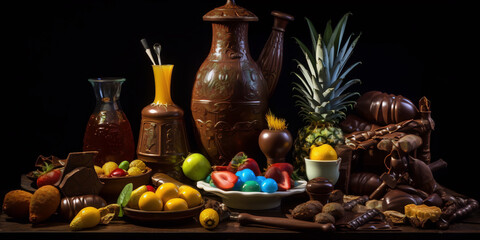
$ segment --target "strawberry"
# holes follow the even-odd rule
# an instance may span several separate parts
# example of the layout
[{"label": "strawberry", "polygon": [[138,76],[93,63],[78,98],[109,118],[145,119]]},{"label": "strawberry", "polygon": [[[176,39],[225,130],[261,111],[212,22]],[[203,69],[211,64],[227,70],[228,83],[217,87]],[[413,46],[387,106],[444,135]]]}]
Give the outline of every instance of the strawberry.
[{"label": "strawberry", "polygon": [[292,188],[292,182],[293,182],[288,171],[283,171],[278,167],[274,166],[270,166],[267,170],[265,174],[265,178],[270,178],[274,179],[277,183],[278,189],[280,191],[284,191],[289,189]]},{"label": "strawberry", "polygon": [[[286,171],[290,174],[288,175],[292,175],[294,171],[294,168],[292,164],[284,162],[280,163],[274,163],[270,165],[269,164],[269,168],[272,167],[277,167],[282,171]],[[268,167],[267,169],[268,171]]]},{"label": "strawberry", "polygon": [[60,179],[63,173],[60,169],[54,169],[54,166],[49,164],[45,162],[45,166],[42,167],[42,171],[37,171],[38,177],[36,183],[38,188],[39,188],[46,185],[55,185]]},{"label": "strawberry", "polygon": [[253,159],[252,158],[248,158],[243,152],[239,152],[233,157],[228,166],[228,170],[234,173],[238,171],[240,171],[247,168],[252,170],[255,174],[256,176],[260,176],[261,172],[257,162]]},{"label": "strawberry", "polygon": [[268,168],[264,176],[266,177],[264,178],[270,178],[274,179],[277,183],[281,182],[283,178],[282,172],[279,167],[272,166]]},{"label": "strawberry", "polygon": [[289,173],[286,171],[282,171],[282,174],[283,178],[281,182],[277,182],[278,190],[281,191],[285,191],[292,188],[293,182],[291,178]]},{"label": "strawberry", "polygon": [[220,166],[214,165],[216,166],[212,166],[212,170],[215,171],[226,171],[230,170],[228,168],[228,166]]},{"label": "strawberry", "polygon": [[211,174],[211,178],[215,186],[223,190],[229,190],[233,188],[238,180],[238,176],[237,176],[233,173],[229,171],[213,171]]}]

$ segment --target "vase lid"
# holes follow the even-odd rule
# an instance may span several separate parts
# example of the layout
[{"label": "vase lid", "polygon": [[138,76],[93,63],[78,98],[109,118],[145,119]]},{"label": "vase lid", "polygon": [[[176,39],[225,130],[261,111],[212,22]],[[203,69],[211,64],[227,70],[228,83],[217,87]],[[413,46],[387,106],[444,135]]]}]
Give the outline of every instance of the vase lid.
[{"label": "vase lid", "polygon": [[258,21],[258,17],[254,14],[248,10],[244,8],[237,5],[234,0],[227,0],[226,4],[222,6],[216,8],[210,11],[203,16],[203,21]]}]

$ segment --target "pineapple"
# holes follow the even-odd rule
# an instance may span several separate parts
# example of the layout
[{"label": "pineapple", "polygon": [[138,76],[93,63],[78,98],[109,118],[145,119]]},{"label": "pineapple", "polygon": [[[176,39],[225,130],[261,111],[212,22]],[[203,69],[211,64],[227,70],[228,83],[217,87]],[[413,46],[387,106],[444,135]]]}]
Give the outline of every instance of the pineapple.
[{"label": "pineapple", "polygon": [[318,33],[310,20],[306,18],[310,33],[312,44],[311,52],[298,38],[294,38],[305,57],[306,65],[295,59],[299,72],[292,72],[300,81],[294,83],[293,91],[298,95],[294,95],[296,106],[300,107],[299,115],[303,118],[307,125],[300,129],[294,143],[294,162],[298,176],[305,176],[305,169],[304,158],[309,156],[310,148],[327,143],[333,146],[344,143],[343,131],[338,127],[339,122],[345,118],[348,106],[353,108],[356,102],[351,98],[360,94],[356,92],[345,92],[348,88],[355,84],[360,83],[360,79],[354,79],[344,82],[346,75],[361,62],[357,62],[346,68],[346,63],[351,55],[360,35],[354,38],[352,33],[345,41],[344,36],[346,23],[350,13],[346,13],[332,31],[331,20],[327,24],[323,36]]}]

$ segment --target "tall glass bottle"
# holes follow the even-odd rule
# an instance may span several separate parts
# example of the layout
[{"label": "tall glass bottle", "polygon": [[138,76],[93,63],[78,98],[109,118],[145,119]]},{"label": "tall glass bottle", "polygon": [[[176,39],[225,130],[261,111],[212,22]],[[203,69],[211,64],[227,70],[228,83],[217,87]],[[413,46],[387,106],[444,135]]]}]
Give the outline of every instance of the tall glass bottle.
[{"label": "tall glass bottle", "polygon": [[118,163],[124,160],[132,161],[135,153],[135,146],[131,126],[127,118],[120,105],[120,99],[121,87],[126,78],[100,78],[98,79],[91,79],[87,80],[92,84],[96,98],[96,105],[94,110],[89,119],[85,132],[83,150],[86,151],[97,151],[99,152],[94,161],[96,165],[101,166],[106,162],[111,161]]}]

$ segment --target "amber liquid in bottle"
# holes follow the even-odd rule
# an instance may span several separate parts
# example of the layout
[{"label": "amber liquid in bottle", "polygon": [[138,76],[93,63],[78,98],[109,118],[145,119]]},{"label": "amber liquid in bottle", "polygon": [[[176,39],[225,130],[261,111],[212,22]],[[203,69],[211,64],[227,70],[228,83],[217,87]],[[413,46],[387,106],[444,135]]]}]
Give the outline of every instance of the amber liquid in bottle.
[{"label": "amber liquid in bottle", "polygon": [[96,165],[101,167],[105,163],[111,161],[119,163],[125,160],[132,161],[135,155],[135,148],[131,126],[125,114],[121,109],[119,102],[121,84],[125,79],[111,79],[97,80],[88,80],[91,82],[95,92],[97,101],[95,109],[90,117],[85,131],[83,149],[85,151],[99,151],[94,161]]},{"label": "amber liquid in bottle", "polygon": [[[116,111],[114,112],[106,112],[96,115],[91,115],[87,127],[84,138],[84,144],[83,151],[97,151],[99,152],[95,159],[95,164],[101,167],[105,162],[112,161],[119,163],[124,160],[133,161],[134,153],[134,144],[131,140],[133,137],[132,131],[128,120],[122,111]],[[113,115],[117,115],[113,118],[118,118],[118,121],[112,122],[102,122],[102,118],[111,118],[110,114]]]}]

